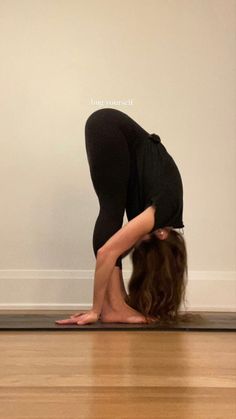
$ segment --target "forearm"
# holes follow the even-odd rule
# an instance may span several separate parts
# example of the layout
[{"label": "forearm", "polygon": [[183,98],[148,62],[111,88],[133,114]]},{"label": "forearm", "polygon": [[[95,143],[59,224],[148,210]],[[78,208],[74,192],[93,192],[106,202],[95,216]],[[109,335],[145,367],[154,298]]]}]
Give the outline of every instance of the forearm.
[{"label": "forearm", "polygon": [[116,259],[110,252],[109,255],[99,254],[97,256],[95,270],[94,282],[93,305],[92,309],[100,315],[101,313],[104,300],[108,284],[114,268]]}]

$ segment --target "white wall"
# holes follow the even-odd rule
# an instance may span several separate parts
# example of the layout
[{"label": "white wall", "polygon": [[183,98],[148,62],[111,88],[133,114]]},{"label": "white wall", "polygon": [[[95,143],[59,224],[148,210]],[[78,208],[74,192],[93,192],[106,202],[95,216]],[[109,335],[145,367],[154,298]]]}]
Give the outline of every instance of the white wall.
[{"label": "white wall", "polygon": [[[70,304],[90,304],[92,300],[92,272],[95,262],[92,246],[92,234],[99,208],[90,178],[85,148],[84,125],[89,114],[100,107],[113,107],[126,112],[148,131],[158,133],[166,147],[177,163],[184,183],[184,212],[185,236],[188,248],[189,278],[193,282],[192,307],[236,308],[236,198],[235,194],[236,164],[236,97],[235,70],[236,0],[149,0],[145,1],[129,0],[59,0],[0,0],[0,176],[1,198],[0,229],[0,307],[50,304],[59,306],[66,301]],[[68,296],[68,281],[72,271],[75,278],[82,278],[83,296],[77,291],[76,298],[71,282],[70,291],[73,301]],[[56,270],[56,280],[51,297],[47,300],[49,284],[52,284],[50,270]],[[127,100],[126,104],[106,104],[105,100]],[[128,256],[123,262],[124,269],[130,270],[131,266]],[[104,101],[99,105],[91,101]]]}]

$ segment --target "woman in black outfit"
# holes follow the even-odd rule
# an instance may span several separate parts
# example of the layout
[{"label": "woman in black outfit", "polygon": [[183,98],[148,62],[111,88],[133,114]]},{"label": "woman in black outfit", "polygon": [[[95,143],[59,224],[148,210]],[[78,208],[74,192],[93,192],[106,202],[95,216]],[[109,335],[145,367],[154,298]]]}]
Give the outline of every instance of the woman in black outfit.
[{"label": "woman in black outfit", "polygon": [[[172,157],[167,151],[159,136],[154,133],[150,134],[124,112],[111,108],[103,108],[92,113],[88,118],[85,125],[86,150],[92,182],[99,201],[100,209],[93,231],[93,247],[96,261],[93,308],[88,312],[76,313],[67,320],[58,321],[59,324],[72,323],[83,324],[96,322],[99,318],[105,322],[148,322],[162,319],[169,320],[177,319],[180,305],[185,293],[187,270],[187,254],[183,234],[176,230],[183,228],[183,186],[181,176],[177,166]],[[122,276],[122,258],[131,252],[133,271],[128,286],[128,294],[126,293]],[[129,223],[122,227],[125,210]]]}]

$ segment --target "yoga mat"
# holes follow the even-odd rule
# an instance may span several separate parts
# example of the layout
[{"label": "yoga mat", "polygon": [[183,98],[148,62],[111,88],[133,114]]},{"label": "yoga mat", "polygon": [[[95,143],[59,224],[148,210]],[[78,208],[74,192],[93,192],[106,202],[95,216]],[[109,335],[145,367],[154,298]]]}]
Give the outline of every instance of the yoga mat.
[{"label": "yoga mat", "polygon": [[[163,322],[155,324],[139,324],[117,323],[102,323],[100,320],[93,324],[81,325],[74,324],[70,325],[59,325],[53,322],[56,320],[68,318],[73,314],[73,310],[69,312],[61,311],[53,311],[45,313],[43,311],[40,313],[25,313],[27,312],[8,313],[0,314],[0,330],[35,330],[68,331],[81,331],[86,330],[95,331],[124,330],[161,331],[213,331],[236,331],[236,313],[232,312],[189,312],[196,316],[192,321],[187,323],[179,321],[172,324],[167,324]],[[199,319],[198,315],[202,316]]]}]

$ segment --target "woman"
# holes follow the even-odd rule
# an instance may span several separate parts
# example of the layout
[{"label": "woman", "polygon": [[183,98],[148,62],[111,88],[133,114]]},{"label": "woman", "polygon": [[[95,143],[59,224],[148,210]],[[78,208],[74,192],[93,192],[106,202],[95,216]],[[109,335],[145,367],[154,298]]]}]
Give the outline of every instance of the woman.
[{"label": "woman", "polygon": [[[93,233],[93,248],[96,260],[93,301],[93,308],[86,312],[73,314],[69,319],[55,321],[59,324],[82,324],[94,323],[99,319],[103,322],[148,323],[162,319],[167,320],[177,319],[179,315],[178,311],[185,293],[187,270],[187,253],[183,235],[176,230],[184,227],[182,218],[183,212],[183,186],[181,176],[177,166],[172,157],[167,151],[157,133],[150,134],[124,112],[111,108],[103,108],[93,112],[88,118],[85,125],[86,150],[92,182],[99,201],[100,209]],[[122,276],[122,258],[131,252],[133,271],[128,286],[128,295],[125,289]],[[125,209],[129,222],[122,227]]]}]

